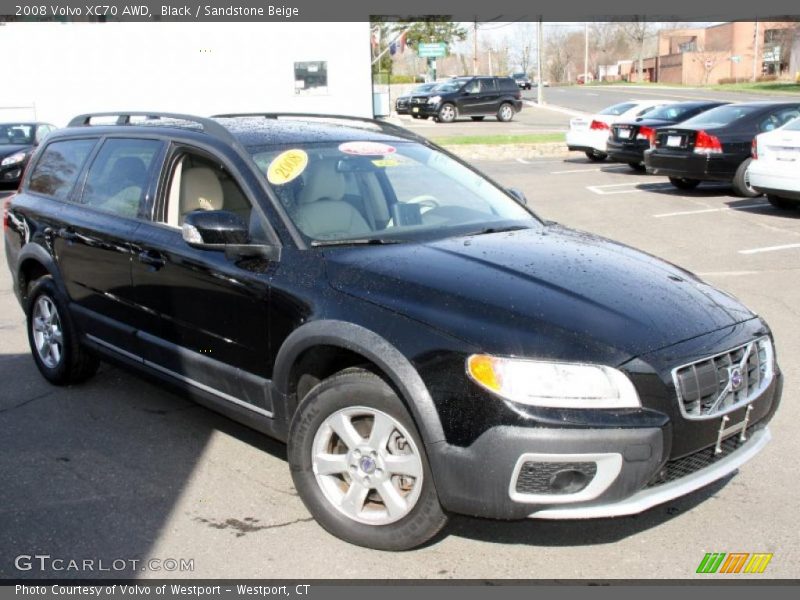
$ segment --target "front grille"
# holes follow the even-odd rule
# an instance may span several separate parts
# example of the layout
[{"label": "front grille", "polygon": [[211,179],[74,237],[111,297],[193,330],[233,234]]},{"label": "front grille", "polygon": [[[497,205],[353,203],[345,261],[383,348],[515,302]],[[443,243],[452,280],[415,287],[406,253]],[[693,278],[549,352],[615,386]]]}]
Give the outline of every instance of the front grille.
[{"label": "front grille", "polygon": [[412,98],[409,102],[410,104],[419,105],[423,105],[427,103],[428,99],[427,97],[421,97],[419,98]]},{"label": "front grille", "polygon": [[773,355],[772,344],[767,336],[752,342],[702,360],[673,369],[673,374],[680,410],[686,419],[704,419],[713,418],[731,411],[752,401],[768,387],[773,378]]},{"label": "front grille", "polygon": [[[721,453],[716,453],[714,445],[678,459],[668,461],[655,477],[647,484],[648,488],[655,487],[683,478],[713,464],[729,455],[740,448],[745,442],[740,441],[740,434],[737,434],[722,441],[720,445]],[[748,440],[757,427],[749,427],[745,433]]]},{"label": "front grille", "polygon": [[[597,464],[593,462],[545,462],[529,461],[522,464],[516,483],[516,491],[521,494],[556,494],[575,493],[586,487],[594,477],[597,471]],[[559,485],[555,475],[562,471],[574,471],[584,476],[580,483],[575,482],[565,488]]]}]

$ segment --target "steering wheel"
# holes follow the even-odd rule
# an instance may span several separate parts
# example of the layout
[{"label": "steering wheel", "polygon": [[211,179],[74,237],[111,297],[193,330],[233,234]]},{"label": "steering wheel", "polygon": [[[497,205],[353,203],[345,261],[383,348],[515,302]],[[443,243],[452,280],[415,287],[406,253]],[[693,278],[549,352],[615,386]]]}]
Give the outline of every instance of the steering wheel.
[{"label": "steering wheel", "polygon": [[406,204],[419,204],[421,208],[419,209],[422,214],[432,209],[437,208],[441,206],[439,202],[435,197],[431,195],[424,194],[422,195],[416,196],[406,201]]}]

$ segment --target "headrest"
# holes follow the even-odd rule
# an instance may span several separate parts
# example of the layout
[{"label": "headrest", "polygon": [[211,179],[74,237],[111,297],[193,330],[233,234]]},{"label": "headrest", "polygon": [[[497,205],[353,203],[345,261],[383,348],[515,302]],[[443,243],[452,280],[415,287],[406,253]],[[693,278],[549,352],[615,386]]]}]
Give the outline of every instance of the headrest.
[{"label": "headrest", "polygon": [[334,200],[340,200],[345,195],[346,184],[343,174],[336,171],[336,160],[321,160],[313,163],[309,166],[305,180],[305,184],[298,198],[299,204],[309,204],[323,199]]}]

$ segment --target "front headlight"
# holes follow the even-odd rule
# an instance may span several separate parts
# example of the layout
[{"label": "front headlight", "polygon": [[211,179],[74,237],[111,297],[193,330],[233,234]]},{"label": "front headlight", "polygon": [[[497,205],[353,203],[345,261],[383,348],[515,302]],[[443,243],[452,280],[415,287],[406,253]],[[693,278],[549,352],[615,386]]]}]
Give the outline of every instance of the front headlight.
[{"label": "front headlight", "polygon": [[6,157],[0,162],[0,166],[5,166],[12,165],[23,162],[27,154],[25,151],[21,151]]},{"label": "front headlight", "polygon": [[441,100],[441,96],[437,96],[439,95],[431,97],[430,97],[427,102],[429,104],[436,104],[440,102]]},{"label": "front headlight", "polygon": [[637,408],[641,406],[638,395],[630,379],[622,372],[614,368],[601,365],[504,358],[485,355],[471,355],[467,360],[467,371],[470,378],[483,388],[507,400],[533,406],[564,408]]}]

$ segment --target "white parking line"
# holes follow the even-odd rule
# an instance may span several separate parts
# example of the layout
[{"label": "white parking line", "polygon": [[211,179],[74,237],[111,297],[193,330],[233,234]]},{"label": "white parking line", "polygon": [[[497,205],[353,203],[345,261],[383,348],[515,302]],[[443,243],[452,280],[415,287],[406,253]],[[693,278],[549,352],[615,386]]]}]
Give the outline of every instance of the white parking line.
[{"label": "white parking line", "polygon": [[[606,167],[601,167],[587,168],[552,171],[551,170],[550,174],[568,174],[586,172],[594,172],[614,170],[621,170],[630,171],[629,167],[625,166],[608,166]],[[630,185],[629,183],[624,185]]]},{"label": "white parking line", "polygon": [[741,205],[733,207],[715,208],[704,209],[666,213],[656,214],[652,216],[655,218],[660,218],[678,216],[691,215],[716,212],[720,212],[734,210],[739,210],[751,208],[758,208],[766,206],[768,203],[757,203],[759,204]]},{"label": "white parking line", "polygon": [[746,255],[766,252],[777,251],[781,250],[788,249],[800,248],[800,243],[796,243],[790,244],[776,246],[756,248],[752,249],[743,250],[737,251],[741,254],[745,254]]},{"label": "white parking line", "polygon": [[668,183],[643,184],[643,186],[630,189],[608,189],[611,188],[629,188],[632,186],[639,186],[642,182],[635,181],[629,183],[609,184],[594,186],[586,186],[586,189],[598,195],[610,195],[636,193],[665,189],[671,189],[672,185]]},{"label": "white parking line", "polygon": [[522,158],[516,158],[515,160],[520,163],[525,164],[531,164],[530,162]]}]

